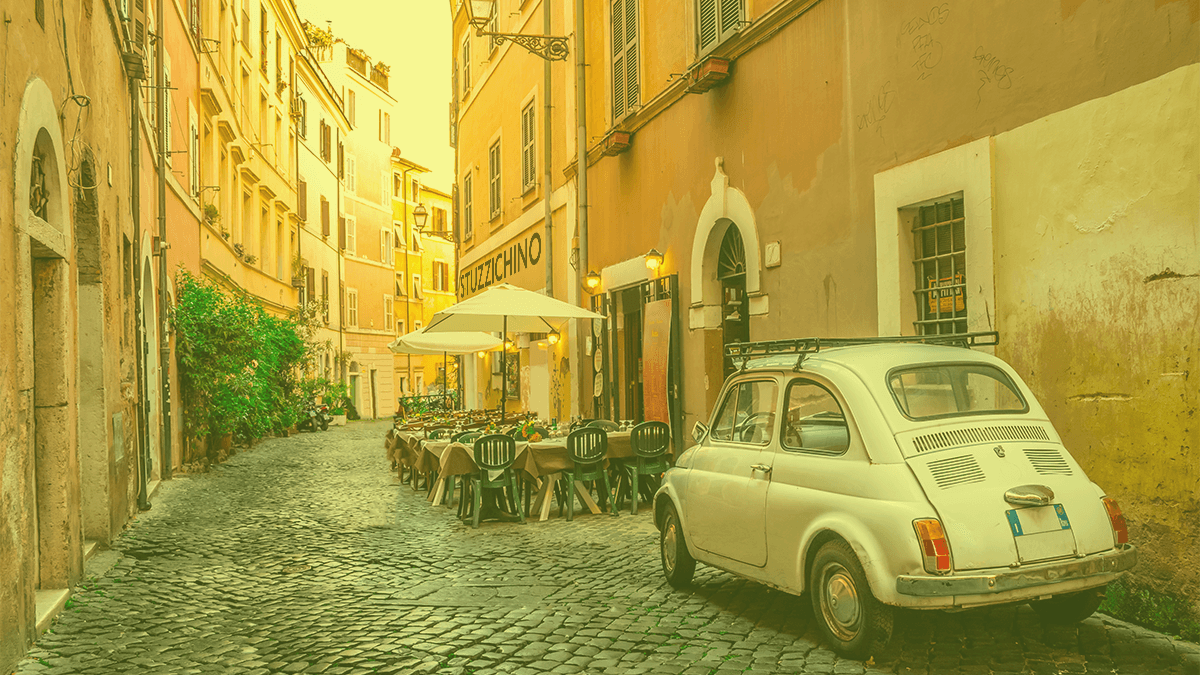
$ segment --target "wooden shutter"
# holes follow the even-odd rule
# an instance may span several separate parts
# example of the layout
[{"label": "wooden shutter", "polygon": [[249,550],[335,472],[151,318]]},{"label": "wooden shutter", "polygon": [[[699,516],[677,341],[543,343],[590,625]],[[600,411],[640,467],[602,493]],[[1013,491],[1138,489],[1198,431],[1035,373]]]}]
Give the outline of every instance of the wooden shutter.
[{"label": "wooden shutter", "polygon": [[299,180],[297,184],[297,214],[302,221],[307,221],[307,183],[303,180]]},{"label": "wooden shutter", "polygon": [[522,111],[522,186],[527,188],[532,186],[535,182],[536,176],[535,132],[535,117],[533,105],[532,103]]},{"label": "wooden shutter", "polygon": [[307,283],[306,287],[307,293],[306,298],[306,302],[311,302],[315,300],[316,296],[316,290],[315,269],[311,267],[307,269]]},{"label": "wooden shutter", "polygon": [[339,179],[343,179],[345,174],[344,170],[345,168],[345,162],[344,143],[339,142],[337,150],[337,159],[338,175]]},{"label": "wooden shutter", "polygon": [[720,7],[721,11],[720,22],[720,26],[721,40],[725,39],[728,35],[738,30],[742,20],[742,0],[720,0]]},{"label": "wooden shutter", "polygon": [[339,226],[338,243],[339,249],[345,250],[346,245],[346,221],[344,217],[339,216]]},{"label": "wooden shutter", "polygon": [[612,8],[613,82],[613,114],[615,122],[628,115],[640,100],[638,42],[637,37],[637,0],[613,0]]},{"label": "wooden shutter", "polygon": [[717,43],[718,33],[717,0],[698,0],[698,33],[699,51],[703,52]]},{"label": "wooden shutter", "polygon": [[323,197],[321,199],[321,213],[322,235],[326,237],[330,235],[330,202]]}]

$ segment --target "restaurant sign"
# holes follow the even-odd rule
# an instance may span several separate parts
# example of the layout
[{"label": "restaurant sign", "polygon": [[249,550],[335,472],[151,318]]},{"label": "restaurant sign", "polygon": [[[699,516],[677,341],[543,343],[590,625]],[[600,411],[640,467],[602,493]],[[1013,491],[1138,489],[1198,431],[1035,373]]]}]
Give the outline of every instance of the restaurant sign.
[{"label": "restaurant sign", "polygon": [[460,271],[458,288],[461,297],[468,297],[484,289],[526,269],[531,268],[539,263],[543,252],[542,234],[534,232],[528,236],[492,253],[475,264]]}]

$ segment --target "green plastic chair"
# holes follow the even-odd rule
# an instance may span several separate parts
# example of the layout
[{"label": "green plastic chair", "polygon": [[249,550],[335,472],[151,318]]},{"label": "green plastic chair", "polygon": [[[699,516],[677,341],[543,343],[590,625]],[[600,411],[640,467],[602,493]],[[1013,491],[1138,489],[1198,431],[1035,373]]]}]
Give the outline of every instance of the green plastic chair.
[{"label": "green plastic chair", "polygon": [[[520,522],[524,523],[524,513],[515,502],[518,493],[516,475],[512,465],[516,457],[516,443],[512,437],[504,434],[491,434],[476,439],[474,443],[474,458],[479,471],[471,476],[473,490],[472,499],[473,503],[472,526],[478,529],[482,507],[482,491],[486,488],[508,488],[510,506],[519,516]],[[493,471],[501,471],[500,475],[493,480],[488,474]]]},{"label": "green plastic chair", "polygon": [[615,499],[610,493],[608,478],[604,465],[607,452],[607,434],[599,428],[587,427],[570,432],[567,439],[567,450],[575,466],[565,477],[569,482],[565,489],[565,497],[567,505],[567,521],[573,520],[574,507],[576,499],[574,482],[597,481],[597,492],[602,484],[612,514],[616,515]]},{"label": "green plastic chair", "polygon": [[481,431],[463,431],[454,436],[451,440],[458,443],[472,443],[483,435]]},{"label": "green plastic chair", "polygon": [[614,432],[619,430],[619,425],[609,420],[593,420],[587,424],[585,428],[594,428],[599,429],[605,432]]},{"label": "green plastic chair", "polygon": [[631,440],[635,462],[628,466],[631,484],[631,514],[637,515],[640,497],[639,492],[639,477],[651,478],[663,474],[669,467],[667,456],[671,443],[670,427],[666,423],[659,421],[648,421],[635,426],[631,433]]}]

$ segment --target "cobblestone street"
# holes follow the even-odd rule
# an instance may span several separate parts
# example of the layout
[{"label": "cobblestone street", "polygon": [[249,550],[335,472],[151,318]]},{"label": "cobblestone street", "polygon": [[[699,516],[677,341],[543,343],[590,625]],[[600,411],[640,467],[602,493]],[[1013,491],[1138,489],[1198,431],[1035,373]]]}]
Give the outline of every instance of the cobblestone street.
[{"label": "cobblestone street", "polygon": [[867,664],[840,660],[817,641],[804,600],[701,566],[693,592],[672,591],[661,576],[651,512],[527,523],[486,523],[477,531],[456,521],[452,508],[433,507],[389,472],[382,445],[387,423],[357,423],[349,427],[266,441],[207,473],[164,482],[153,506],[113,546],[90,561],[89,574],[49,633],[44,634],[17,671],[23,675],[81,673],[416,673],[735,673],[1194,673],[1197,646],[1098,616],[1072,629],[1045,629],[1028,607],[946,613],[901,613],[890,650]]}]

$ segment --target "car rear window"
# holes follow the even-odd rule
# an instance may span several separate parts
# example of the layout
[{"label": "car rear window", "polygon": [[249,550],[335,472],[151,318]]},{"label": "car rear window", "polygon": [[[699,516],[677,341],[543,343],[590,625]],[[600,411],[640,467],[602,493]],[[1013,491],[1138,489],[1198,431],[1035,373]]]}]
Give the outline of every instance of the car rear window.
[{"label": "car rear window", "polygon": [[983,364],[932,364],[923,366],[893,370],[888,376],[891,392],[901,412],[910,419],[925,419],[982,414],[996,414],[1028,411],[1028,407],[1014,383],[1004,372],[992,366]]}]

